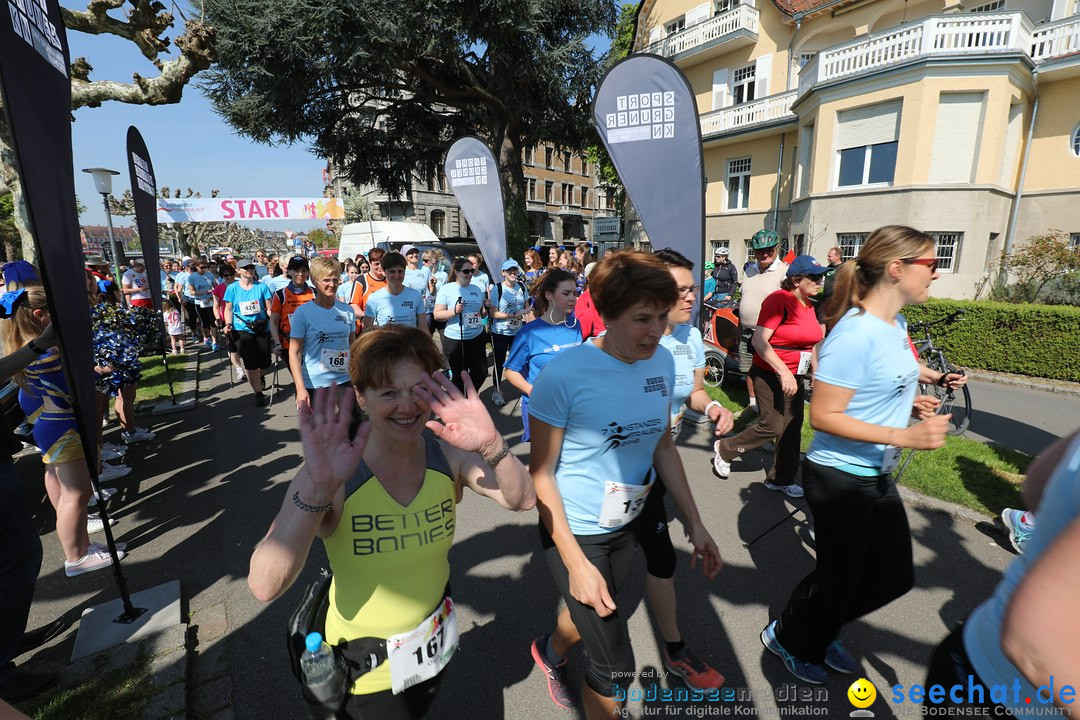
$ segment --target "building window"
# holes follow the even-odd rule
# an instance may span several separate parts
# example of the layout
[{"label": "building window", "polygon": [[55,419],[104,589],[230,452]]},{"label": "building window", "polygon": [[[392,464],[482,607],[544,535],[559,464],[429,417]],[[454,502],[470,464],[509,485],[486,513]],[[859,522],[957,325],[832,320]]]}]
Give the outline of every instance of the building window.
[{"label": "building window", "polygon": [[563,170],[567,173],[571,173],[571,154],[568,152],[563,152]]},{"label": "building window", "polygon": [[815,51],[813,52],[804,52],[799,54],[798,59],[798,68],[801,69],[807,64],[816,56],[817,52]]},{"label": "building window", "polygon": [[534,161],[534,147],[526,147],[524,150],[524,164],[527,166],[532,166]]},{"label": "building window", "polygon": [[836,187],[845,187],[872,184],[889,184],[893,182],[898,149],[898,133],[902,103],[899,100],[838,112],[838,160],[836,174]]},{"label": "building window", "polygon": [[573,185],[564,182],[561,186],[561,205],[571,205],[573,200]]},{"label": "building window", "polygon": [[971,8],[970,12],[980,12],[985,13],[1001,11],[1005,9],[1005,4],[1004,0],[994,0],[994,1]]},{"label": "building window", "polygon": [[936,257],[938,261],[937,272],[942,273],[954,273],[958,267],[959,254],[963,233],[953,233],[937,232],[929,234],[935,239],[936,247]]},{"label": "building window", "polygon": [[[1071,141],[1071,146],[1072,152],[1075,157],[1080,157],[1080,124],[1073,130]],[[1080,2],[1078,2],[1076,7],[1080,8]]]},{"label": "building window", "polygon": [[710,240],[711,254],[706,260],[706,262],[711,262],[715,256],[717,251],[721,249],[721,248],[730,249],[730,241],[725,239],[723,240]]},{"label": "building window", "polygon": [[582,156],[581,161],[581,175],[587,177],[588,175],[588,160]]},{"label": "building window", "polygon": [[440,237],[445,237],[446,233],[446,219],[445,212],[441,210],[432,210],[430,214],[430,225],[433,233]]},{"label": "building window", "polygon": [[530,201],[536,201],[536,196],[537,180],[534,178],[527,178],[527,199]]},{"label": "building window", "polygon": [[1069,243],[1069,248],[1072,250],[1080,250],[1080,233],[1071,233]]},{"label": "building window", "polygon": [[545,181],[545,204],[553,204],[553,181]]},{"label": "building window", "polygon": [[734,8],[739,4],[738,0],[715,0],[714,5],[714,16],[728,11]]},{"label": "building window", "polygon": [[738,104],[751,101],[755,98],[755,89],[756,67],[755,63],[735,70],[733,76],[733,83],[732,92],[734,100],[734,104]]},{"label": "building window", "polygon": [[589,208],[588,199],[588,188],[583,185],[580,189],[580,206],[583,208]]},{"label": "building window", "polygon": [[685,15],[665,24],[665,35],[671,35],[685,29],[686,24]]},{"label": "building window", "polygon": [[728,195],[727,210],[744,210],[748,208],[748,199],[750,183],[751,158],[746,158],[729,160],[728,167]]},{"label": "building window", "polygon": [[553,148],[549,147],[545,147],[545,165],[547,169],[553,169]]},{"label": "building window", "polygon": [[841,250],[843,260],[848,260],[857,256],[861,248],[867,237],[867,233],[837,233],[837,244]]}]

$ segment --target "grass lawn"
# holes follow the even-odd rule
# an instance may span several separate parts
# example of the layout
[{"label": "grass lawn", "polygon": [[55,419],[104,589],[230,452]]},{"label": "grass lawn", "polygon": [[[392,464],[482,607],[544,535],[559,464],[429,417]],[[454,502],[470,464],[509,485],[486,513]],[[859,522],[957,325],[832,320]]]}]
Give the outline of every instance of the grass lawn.
[{"label": "grass lawn", "polygon": [[149,682],[149,659],[142,659],[138,664],[122,669],[97,674],[90,680],[54,694],[23,710],[35,720],[70,720],[75,717],[81,720],[140,720],[154,691]]},{"label": "grass lawn", "polygon": [[[917,452],[901,477],[900,484],[923,494],[960,505],[996,517],[1004,507],[1024,507],[1019,487],[1025,471],[1032,458],[1023,453],[958,436],[947,438],[945,447],[932,451]],[[732,378],[719,388],[705,388],[711,397],[733,412],[738,412],[747,406],[748,396],[743,378]],[[810,426],[808,412],[802,430],[802,450],[808,450],[814,432]],[[736,431],[741,430],[756,419],[756,414],[748,413],[736,421]]]},{"label": "grass lawn", "polygon": [[[143,366],[143,374],[137,390],[136,403],[149,402],[156,402],[169,398],[169,388],[160,355],[153,355],[140,358]],[[196,356],[192,354],[167,355],[168,367],[172,379],[174,392],[179,393],[185,381],[193,378],[196,370]]]}]

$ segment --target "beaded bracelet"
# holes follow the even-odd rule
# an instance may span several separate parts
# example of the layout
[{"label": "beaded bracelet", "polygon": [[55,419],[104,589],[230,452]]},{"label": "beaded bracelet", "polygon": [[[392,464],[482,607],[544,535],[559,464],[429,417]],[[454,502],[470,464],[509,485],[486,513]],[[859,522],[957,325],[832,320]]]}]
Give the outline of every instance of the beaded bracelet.
[{"label": "beaded bracelet", "polygon": [[299,496],[299,492],[297,489],[292,497],[294,504],[302,511],[314,513],[323,513],[332,509],[334,505],[332,500],[324,505],[310,505],[302,501]]}]

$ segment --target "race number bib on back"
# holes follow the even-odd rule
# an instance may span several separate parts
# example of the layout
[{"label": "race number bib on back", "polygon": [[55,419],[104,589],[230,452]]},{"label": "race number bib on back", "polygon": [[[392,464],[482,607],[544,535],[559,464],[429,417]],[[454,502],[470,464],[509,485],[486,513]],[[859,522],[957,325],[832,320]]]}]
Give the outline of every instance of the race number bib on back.
[{"label": "race number bib on back", "polygon": [[321,354],[321,365],[323,370],[329,372],[342,372],[347,371],[349,363],[349,350],[322,349]]},{"label": "race number bib on back", "polygon": [[398,694],[412,686],[434,677],[447,665],[458,646],[459,638],[453,601],[448,595],[433,613],[413,630],[388,637],[386,642],[393,694]]},{"label": "race number bib on back", "polygon": [[260,304],[258,300],[253,300],[249,301],[242,301],[238,303],[239,313],[244,316],[253,316],[259,314],[260,310]]},{"label": "race number bib on back", "polygon": [[642,485],[638,485],[609,481],[605,482],[604,497],[598,522],[599,526],[606,529],[615,529],[625,526],[636,518],[642,511],[648,496],[653,486],[653,477],[650,472],[649,483]]}]

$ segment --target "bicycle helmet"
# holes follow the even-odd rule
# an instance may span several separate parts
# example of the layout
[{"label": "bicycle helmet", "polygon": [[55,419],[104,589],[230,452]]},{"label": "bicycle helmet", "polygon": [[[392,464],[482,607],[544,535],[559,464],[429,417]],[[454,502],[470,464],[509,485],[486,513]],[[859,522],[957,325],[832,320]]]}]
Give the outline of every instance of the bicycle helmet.
[{"label": "bicycle helmet", "polygon": [[751,243],[751,250],[755,251],[768,248],[779,246],[779,239],[777,233],[771,230],[764,229],[758,231],[752,236]]}]

